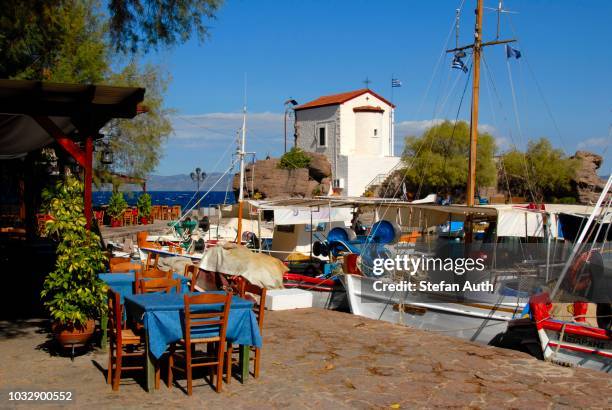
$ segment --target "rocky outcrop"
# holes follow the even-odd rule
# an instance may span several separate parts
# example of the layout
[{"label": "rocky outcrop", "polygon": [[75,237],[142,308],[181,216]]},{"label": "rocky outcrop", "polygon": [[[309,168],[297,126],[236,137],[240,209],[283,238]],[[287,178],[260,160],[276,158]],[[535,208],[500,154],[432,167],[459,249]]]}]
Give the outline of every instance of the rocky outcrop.
[{"label": "rocky outcrop", "polygon": [[314,180],[318,181],[322,181],[322,179],[331,177],[332,173],[331,164],[325,155],[320,153],[308,152],[304,152],[311,159],[309,166],[309,176]]},{"label": "rocky outcrop", "polygon": [[[251,198],[258,197],[262,199],[270,199],[294,197],[308,198],[319,195],[326,195],[330,189],[331,177],[331,165],[324,155],[316,153],[305,153],[312,159],[308,168],[301,168],[289,170],[278,167],[280,161],[277,157],[258,161],[245,167],[245,188]],[[239,188],[239,175],[235,174],[233,182],[233,187],[236,192]]]},{"label": "rocky outcrop", "polygon": [[586,151],[577,151],[572,158],[577,159],[579,163],[573,183],[578,201],[586,204],[596,202],[606,182],[602,178],[598,176],[597,172],[603,161],[602,156]]}]

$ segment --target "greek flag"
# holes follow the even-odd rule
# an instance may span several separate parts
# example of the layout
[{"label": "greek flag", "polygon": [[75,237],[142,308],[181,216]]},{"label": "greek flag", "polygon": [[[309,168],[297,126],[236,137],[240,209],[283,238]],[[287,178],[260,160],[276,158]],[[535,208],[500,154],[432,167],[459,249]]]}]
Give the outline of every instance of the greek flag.
[{"label": "greek flag", "polygon": [[394,88],[401,87],[402,85],[401,80],[393,78],[392,78],[391,82],[391,86]]},{"label": "greek flag", "polygon": [[453,59],[451,67],[455,69],[459,69],[466,73],[468,72],[468,68],[465,64],[461,59],[461,58],[456,55]]},{"label": "greek flag", "polygon": [[507,44],[506,45],[506,54],[507,58],[516,57],[514,58],[519,59],[521,56],[521,52],[518,50],[514,49]]}]

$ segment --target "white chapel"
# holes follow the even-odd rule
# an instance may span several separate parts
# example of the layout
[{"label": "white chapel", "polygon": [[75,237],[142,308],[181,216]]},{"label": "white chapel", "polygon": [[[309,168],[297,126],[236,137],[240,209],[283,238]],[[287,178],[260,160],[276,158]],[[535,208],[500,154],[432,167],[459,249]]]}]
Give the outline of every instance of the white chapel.
[{"label": "white chapel", "polygon": [[362,89],[343,93],[324,96],[295,107],[295,145],[306,151],[324,153],[332,164],[333,185],[334,190],[343,196],[362,196],[369,184],[391,171],[400,162],[400,157],[394,156],[394,138],[393,125],[394,105],[370,89]]}]

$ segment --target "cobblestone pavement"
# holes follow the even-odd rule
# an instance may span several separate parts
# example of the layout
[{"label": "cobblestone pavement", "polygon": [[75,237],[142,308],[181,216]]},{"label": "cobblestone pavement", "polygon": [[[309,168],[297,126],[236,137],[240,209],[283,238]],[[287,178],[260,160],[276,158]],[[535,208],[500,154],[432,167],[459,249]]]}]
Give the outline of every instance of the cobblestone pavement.
[{"label": "cobblestone pavement", "polygon": [[[101,351],[79,356],[72,363],[69,358],[49,355],[43,345],[47,337],[46,331],[34,322],[15,324],[0,323],[0,391],[2,395],[1,407],[14,407],[17,403],[8,401],[7,391],[74,391],[73,407],[102,408],[172,407],[237,409],[272,408],[429,408],[436,407],[507,408],[612,407],[612,379],[610,375],[588,370],[562,367],[536,360],[523,353],[478,345],[445,336],[354,316],[344,313],[313,309],[267,313],[264,338],[262,373],[259,379],[250,378],[244,386],[236,379],[220,394],[216,394],[208,384],[195,383],[193,396],[189,397],[179,388],[167,389],[163,383],[161,389],[149,395],[141,386],[140,372],[136,372],[137,379],[124,378],[119,392],[113,392],[104,379],[107,355]],[[19,405],[35,407],[32,402]]]}]

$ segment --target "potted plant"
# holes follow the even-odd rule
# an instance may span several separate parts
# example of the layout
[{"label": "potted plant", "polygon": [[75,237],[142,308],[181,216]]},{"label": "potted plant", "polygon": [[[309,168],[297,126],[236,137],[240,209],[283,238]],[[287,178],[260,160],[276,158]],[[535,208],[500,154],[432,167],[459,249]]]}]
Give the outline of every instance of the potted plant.
[{"label": "potted plant", "polygon": [[45,230],[49,236],[59,241],[56,252],[55,269],[45,279],[41,296],[52,319],[52,331],[56,339],[62,346],[86,343],[93,334],[96,320],[105,308],[105,285],[98,277],[99,273],[104,271],[106,258],[100,245],[100,237],[86,229],[82,191],[82,183],[73,177],[67,177],[64,181],[59,181],[53,189],[44,189],[43,194],[44,205],[51,218],[45,223]]},{"label": "potted plant", "polygon": [[151,197],[148,193],[144,192],[138,199],[137,204],[138,211],[140,218],[140,222],[145,225],[148,224],[151,213],[152,206]]},{"label": "potted plant", "polygon": [[121,226],[121,218],[123,214],[127,207],[127,203],[122,193],[120,192],[114,192],[110,197],[108,206],[106,212],[111,218],[111,226],[116,227]]}]

